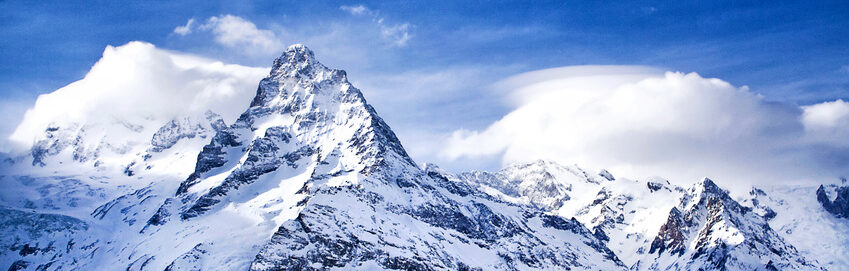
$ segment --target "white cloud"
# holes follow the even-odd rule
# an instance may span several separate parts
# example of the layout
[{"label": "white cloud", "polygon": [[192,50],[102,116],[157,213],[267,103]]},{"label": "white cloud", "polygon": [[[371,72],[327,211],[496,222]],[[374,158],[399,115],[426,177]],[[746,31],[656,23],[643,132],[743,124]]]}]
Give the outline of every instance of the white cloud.
[{"label": "white cloud", "polygon": [[[204,58],[158,49],[151,44],[140,42],[131,42],[118,47],[108,46],[104,51],[102,57],[81,80],[74,82],[51,93],[39,96],[33,107],[26,112],[22,122],[9,138],[18,150],[28,150],[33,141],[41,137],[48,126],[54,124],[63,127],[76,123],[91,125],[134,124],[156,123],[160,125],[174,118],[205,113],[212,109],[231,123],[247,107],[256,90],[258,81],[268,73],[268,68],[250,67],[227,64]],[[150,140],[149,134],[137,140]],[[158,126],[144,128],[156,130]]]},{"label": "white cloud", "polygon": [[348,6],[342,5],[344,6],[340,6],[340,9],[348,12],[353,15],[358,15],[371,14],[372,12],[371,10],[366,7],[362,5],[352,6]]},{"label": "white cloud", "polygon": [[386,26],[381,23],[381,33],[384,38],[390,41],[395,45],[399,47],[407,46],[407,43],[412,37],[410,33],[410,25],[406,23],[397,25],[390,26]]},{"label": "white cloud", "polygon": [[185,25],[181,26],[177,26],[173,31],[173,33],[183,36],[184,36],[191,33],[192,31],[192,26],[194,22],[194,18],[190,18]]},{"label": "white cloud", "polygon": [[390,24],[385,23],[385,18],[381,16],[379,11],[370,9],[362,5],[352,6],[346,6],[344,5],[339,8],[355,16],[364,15],[370,15],[371,18],[374,24],[380,31],[380,36],[394,46],[400,47],[404,47],[413,36],[411,33],[412,26],[408,23]]},{"label": "white cloud", "polygon": [[277,53],[284,48],[283,44],[274,32],[269,30],[260,29],[252,22],[240,17],[227,14],[229,15],[216,16],[210,17],[204,24],[200,26],[200,29],[210,31],[215,35],[215,41],[222,45],[233,48],[241,48],[248,52],[255,50],[260,50],[256,53]]},{"label": "white cloud", "polygon": [[520,162],[543,158],[598,168],[608,168],[621,175],[634,177],[665,176],[679,182],[689,182],[708,175],[729,185],[756,184],[786,181],[823,181],[845,175],[849,169],[849,157],[844,154],[849,143],[849,105],[842,101],[802,107],[786,104],[771,103],[744,87],[737,88],[722,80],[704,78],[694,73],[660,72],[646,67],[628,67],[582,66],[539,71],[520,75],[496,84],[510,89],[509,101],[517,108],[483,130],[456,130],[441,152],[445,158],[456,160],[500,157],[503,163]]},{"label": "white cloud", "polygon": [[837,101],[828,102],[807,106],[803,106],[802,122],[807,132],[808,139],[814,142],[818,142],[837,145],[849,146],[849,116],[849,103],[842,100],[835,100]]}]

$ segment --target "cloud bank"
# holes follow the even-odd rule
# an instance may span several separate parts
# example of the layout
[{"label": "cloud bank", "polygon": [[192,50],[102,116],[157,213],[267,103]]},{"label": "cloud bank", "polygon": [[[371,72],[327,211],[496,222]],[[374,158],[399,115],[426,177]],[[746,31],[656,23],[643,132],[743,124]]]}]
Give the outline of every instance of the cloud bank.
[{"label": "cloud bank", "polygon": [[260,79],[267,75],[269,68],[254,67],[226,64],[218,61],[160,49],[148,43],[131,42],[125,45],[117,47],[108,46],[104,51],[102,57],[82,79],[48,94],[40,95],[32,108],[27,111],[22,121],[9,138],[16,150],[27,150],[36,139],[42,137],[47,126],[77,123],[110,125],[116,123],[141,124],[155,120],[162,123],[178,117],[204,113],[208,110],[212,110],[231,122],[247,107]]},{"label": "cloud bank", "polygon": [[631,177],[662,176],[681,183],[690,183],[698,178],[709,176],[729,185],[810,181],[815,182],[830,181],[847,174],[849,167],[849,103],[840,100],[807,106],[773,103],[743,87],[736,87],[720,79],[704,78],[695,73],[666,72],[644,67],[614,66],[580,66],[537,71],[519,75],[495,84],[508,92],[508,102],[516,108],[483,130],[456,130],[440,153],[449,160],[478,159],[499,157],[504,164],[539,159],[549,159],[596,168],[607,168],[618,174]]}]

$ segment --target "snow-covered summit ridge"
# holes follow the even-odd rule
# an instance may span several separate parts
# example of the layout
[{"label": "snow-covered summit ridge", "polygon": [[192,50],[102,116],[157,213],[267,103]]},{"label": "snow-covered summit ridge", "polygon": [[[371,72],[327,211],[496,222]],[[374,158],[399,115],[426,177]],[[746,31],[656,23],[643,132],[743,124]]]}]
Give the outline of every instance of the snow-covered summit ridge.
[{"label": "snow-covered summit ridge", "polygon": [[302,44],[296,44],[289,46],[283,54],[275,60],[272,68],[276,70],[277,69],[285,65],[289,67],[302,67],[314,65],[322,65],[316,61],[313,51],[308,48]]}]

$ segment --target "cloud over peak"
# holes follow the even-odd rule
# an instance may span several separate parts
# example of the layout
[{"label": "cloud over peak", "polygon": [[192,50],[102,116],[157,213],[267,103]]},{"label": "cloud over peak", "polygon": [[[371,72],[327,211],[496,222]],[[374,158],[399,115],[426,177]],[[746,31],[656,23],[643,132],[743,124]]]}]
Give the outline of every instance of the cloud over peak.
[{"label": "cloud over peak", "polygon": [[707,175],[728,182],[743,181],[750,184],[834,178],[844,175],[849,167],[849,157],[843,155],[849,142],[849,105],[842,101],[799,107],[794,105],[769,102],[745,87],[737,87],[719,79],[702,77],[696,73],[662,72],[642,67],[625,67],[583,66],[539,71],[516,76],[501,83],[511,86],[510,101],[517,108],[482,131],[456,130],[442,152],[444,157],[455,160],[500,157],[503,163],[520,162],[542,158],[612,170],[625,176],[641,177],[655,175],[665,176],[679,182],[689,182]]},{"label": "cloud over peak", "polygon": [[9,138],[16,149],[27,150],[35,140],[41,138],[48,127],[54,125],[66,128],[77,124],[93,126],[101,125],[159,123],[180,117],[203,114],[209,110],[218,113],[229,122],[234,121],[237,115],[246,108],[255,91],[257,82],[268,73],[268,68],[252,67],[228,64],[214,60],[160,49],[149,43],[134,41],[118,47],[107,46],[101,58],[82,79],[47,94],[39,96],[33,107],[27,111],[21,123]]}]

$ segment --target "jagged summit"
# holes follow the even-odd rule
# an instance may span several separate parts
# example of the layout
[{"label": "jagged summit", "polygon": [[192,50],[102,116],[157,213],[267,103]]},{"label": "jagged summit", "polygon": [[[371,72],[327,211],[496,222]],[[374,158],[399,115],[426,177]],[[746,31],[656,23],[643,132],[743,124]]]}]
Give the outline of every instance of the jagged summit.
[{"label": "jagged summit", "polygon": [[711,179],[707,177],[706,177],[701,179],[701,181],[696,185],[697,189],[700,189],[707,193],[722,194],[727,194],[727,191],[726,191],[722,189]]},{"label": "jagged summit", "polygon": [[[195,170],[180,186],[176,194],[185,197],[181,202],[194,202],[188,209],[181,211],[181,218],[187,219],[206,212],[239,186],[253,184],[263,175],[288,167],[296,168],[313,163],[338,163],[335,174],[354,172],[368,174],[376,171],[409,170],[404,167],[417,167],[393,132],[366,101],[361,92],[348,82],[344,71],[328,68],[316,61],[312,52],[303,45],[293,45],[277,59],[268,77],[260,81],[256,96],[249,107],[234,124],[227,128],[219,130],[199,155]],[[164,223],[168,216],[167,207],[149,220],[152,226]],[[232,159],[235,157],[247,157],[244,161]],[[191,190],[199,184],[201,188]],[[223,183],[217,178],[224,178]]]},{"label": "jagged summit", "polygon": [[295,44],[288,47],[286,51],[279,57],[274,60],[272,68],[274,70],[278,70],[281,66],[285,65],[298,66],[305,66],[313,64],[319,64],[315,59],[314,53],[309,48],[302,44]]},{"label": "jagged summit", "polygon": [[810,261],[800,255],[794,246],[788,243],[775,231],[770,226],[766,219],[756,213],[749,207],[743,206],[707,177],[696,184],[683,196],[679,205],[670,210],[666,223],[662,225],[651,245],[649,252],[644,260],[636,265],[636,269],[645,270],[670,269],[679,270],[709,269],[714,270],[822,270],[815,261]]},{"label": "jagged summit", "polygon": [[335,69],[330,69],[325,66],[316,60],[312,51],[305,46],[299,44],[290,46],[281,56],[274,60],[272,68],[269,75],[261,81],[255,97],[250,107],[263,106],[270,106],[262,102],[270,102],[274,97],[282,95],[286,98],[285,96],[297,91],[304,90],[310,94],[315,94],[316,90],[323,89],[322,84],[334,83],[338,85],[337,91],[349,91],[356,96],[362,97],[361,93],[348,82],[344,71]]},{"label": "jagged summit", "polygon": [[705,204],[705,200],[714,200],[718,201],[717,204],[723,204],[727,207],[733,208],[739,212],[747,212],[744,207],[740,206],[736,201],[731,198],[729,192],[719,187],[714,181],[709,178],[705,177],[693,186],[690,190],[690,195],[692,198],[688,200],[686,207],[691,207],[695,204]]}]

